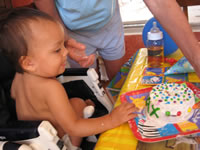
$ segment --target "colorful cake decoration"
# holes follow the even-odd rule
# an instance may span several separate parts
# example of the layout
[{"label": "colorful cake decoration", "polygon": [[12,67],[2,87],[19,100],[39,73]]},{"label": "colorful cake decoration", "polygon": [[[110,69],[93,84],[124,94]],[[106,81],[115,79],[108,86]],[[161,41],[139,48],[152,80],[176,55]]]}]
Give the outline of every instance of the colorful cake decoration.
[{"label": "colorful cake decoration", "polygon": [[149,97],[146,102],[146,106],[147,118],[157,123],[165,124],[170,123],[175,123],[183,121],[189,119],[193,113],[193,111],[192,107],[195,103],[194,93],[193,92],[185,83],[181,84],[173,83],[163,83],[157,85],[153,87],[150,93]]}]

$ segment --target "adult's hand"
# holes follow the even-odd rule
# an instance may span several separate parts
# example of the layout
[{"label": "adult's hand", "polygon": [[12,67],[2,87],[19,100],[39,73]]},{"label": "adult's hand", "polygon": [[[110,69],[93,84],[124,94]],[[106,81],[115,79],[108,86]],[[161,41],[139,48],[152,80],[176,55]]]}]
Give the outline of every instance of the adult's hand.
[{"label": "adult's hand", "polygon": [[85,48],[86,48],[84,44],[78,42],[74,39],[71,38],[67,41],[66,45],[67,43],[67,47],[69,51],[69,57],[78,63],[83,67],[87,67],[91,66],[94,62],[95,58],[95,56],[96,55],[92,54],[88,56],[85,53]]}]

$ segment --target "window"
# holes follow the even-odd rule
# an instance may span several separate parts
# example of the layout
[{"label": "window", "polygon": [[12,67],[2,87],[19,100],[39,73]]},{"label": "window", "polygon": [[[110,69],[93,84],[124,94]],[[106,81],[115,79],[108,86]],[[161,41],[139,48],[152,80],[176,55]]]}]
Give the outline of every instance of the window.
[{"label": "window", "polygon": [[[122,18],[123,24],[124,24],[125,34],[141,34],[143,28],[147,20],[148,20],[153,17],[153,16],[143,1],[144,0],[119,0],[120,10]],[[194,31],[200,31],[200,6],[192,6],[188,8],[189,18],[189,22],[191,26]]]}]

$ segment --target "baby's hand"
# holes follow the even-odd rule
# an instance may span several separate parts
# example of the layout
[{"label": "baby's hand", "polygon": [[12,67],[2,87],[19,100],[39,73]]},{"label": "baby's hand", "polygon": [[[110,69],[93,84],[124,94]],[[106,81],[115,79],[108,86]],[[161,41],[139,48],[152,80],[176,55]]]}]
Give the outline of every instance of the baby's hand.
[{"label": "baby's hand", "polygon": [[110,115],[111,117],[112,123],[114,126],[115,127],[121,125],[121,124],[126,122],[131,119],[137,116],[138,115],[133,113],[133,112],[138,111],[138,107],[137,109],[136,106],[132,103],[125,102],[123,103],[119,106],[114,109],[111,113]]}]

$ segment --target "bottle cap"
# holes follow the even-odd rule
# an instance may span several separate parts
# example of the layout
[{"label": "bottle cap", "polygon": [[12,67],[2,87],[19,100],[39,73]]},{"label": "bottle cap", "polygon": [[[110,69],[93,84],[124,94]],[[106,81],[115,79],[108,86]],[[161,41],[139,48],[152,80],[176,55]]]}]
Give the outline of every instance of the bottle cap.
[{"label": "bottle cap", "polygon": [[163,38],[163,34],[161,30],[160,32],[160,30],[157,26],[156,22],[153,22],[153,26],[150,31],[150,33],[149,31],[147,36],[148,40],[159,40]]}]

